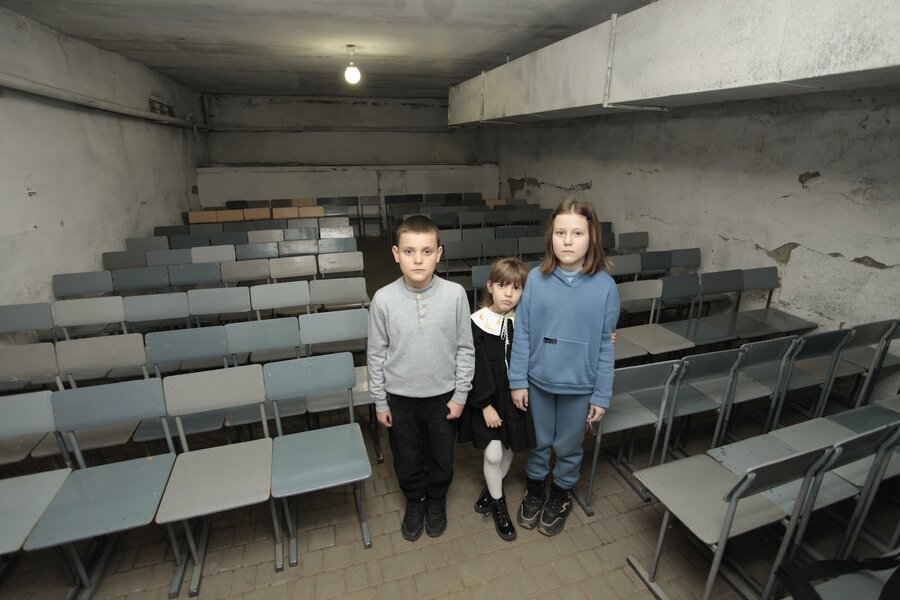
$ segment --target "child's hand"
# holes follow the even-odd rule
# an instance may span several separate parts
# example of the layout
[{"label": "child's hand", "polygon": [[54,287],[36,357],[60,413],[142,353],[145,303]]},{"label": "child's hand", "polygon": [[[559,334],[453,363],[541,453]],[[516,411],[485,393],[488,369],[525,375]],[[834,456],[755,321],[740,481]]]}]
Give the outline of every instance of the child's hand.
[{"label": "child's hand", "polygon": [[528,406],[528,392],[527,388],[511,390],[511,397],[514,404],[519,410],[526,411]]},{"label": "child's hand", "polygon": [[392,414],[390,410],[382,412],[376,412],[376,417],[379,423],[383,426],[387,428],[392,427]]},{"label": "child's hand", "polygon": [[587,420],[592,423],[599,422],[602,418],[606,411],[606,408],[591,404],[589,410]]},{"label": "child's hand", "polygon": [[459,418],[463,411],[464,406],[452,401],[448,401],[447,405],[449,412],[446,418],[448,420],[454,420]]},{"label": "child's hand", "polygon": [[483,409],[483,416],[485,423],[488,428],[499,428],[502,424],[502,420],[499,416],[496,410],[491,405]]}]

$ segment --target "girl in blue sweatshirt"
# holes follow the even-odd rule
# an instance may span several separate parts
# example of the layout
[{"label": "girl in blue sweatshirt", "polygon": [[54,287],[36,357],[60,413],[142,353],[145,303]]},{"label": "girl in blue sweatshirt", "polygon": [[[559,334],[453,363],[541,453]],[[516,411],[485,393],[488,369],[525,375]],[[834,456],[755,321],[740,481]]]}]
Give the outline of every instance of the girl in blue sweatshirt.
[{"label": "girl in blue sweatshirt", "polygon": [[[510,360],[509,378],[512,400],[517,408],[531,411],[535,429],[536,447],[528,450],[526,460],[527,491],[517,514],[517,522],[523,527],[552,536],[562,531],[572,507],[572,489],[578,479],[583,452],[582,445],[586,422],[598,423],[609,405],[612,389],[614,362],[613,334],[619,315],[619,297],[613,278],[604,270],[609,265],[601,244],[599,221],[591,204],[566,198],[553,211],[546,235],[546,253],[542,264],[530,272],[517,312],[516,329]],[[545,486],[552,451],[556,454],[552,485],[545,502]]]}]

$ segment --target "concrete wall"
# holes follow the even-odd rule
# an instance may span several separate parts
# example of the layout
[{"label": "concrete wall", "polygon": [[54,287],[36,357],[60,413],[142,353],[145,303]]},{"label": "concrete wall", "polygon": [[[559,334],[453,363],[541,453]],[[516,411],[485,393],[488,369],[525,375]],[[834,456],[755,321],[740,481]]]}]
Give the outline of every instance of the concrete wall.
[{"label": "concrete wall", "polygon": [[[166,126],[2,89],[0,93],[0,254],[1,304],[52,300],[51,276],[56,273],[101,269],[101,252],[124,249],[124,238],[150,234],[154,224],[175,223],[189,206],[199,145],[192,131]],[[172,104],[183,118],[186,111],[199,111],[199,101],[189,91],[138,64],[70,38],[9,11],[0,8],[0,76],[21,77],[64,92],[84,94],[129,108],[147,110],[149,94]]]},{"label": "concrete wall", "polygon": [[825,328],[898,317],[897,300],[900,295],[900,168],[900,86],[676,109],[668,113],[625,114],[488,130],[480,155],[483,160],[499,160],[503,196],[527,197],[549,207],[568,194],[593,202],[603,219],[613,221],[616,232],[647,230],[653,249],[699,246],[703,249],[703,271],[778,265],[783,287],[776,295],[777,305],[822,323]]},{"label": "concrete wall", "polygon": [[447,100],[415,100],[336,98],[314,98],[271,96],[216,96],[208,97],[207,114],[216,131],[209,136],[209,163],[223,165],[378,165],[467,164],[475,162],[477,155],[477,131],[447,128]]}]

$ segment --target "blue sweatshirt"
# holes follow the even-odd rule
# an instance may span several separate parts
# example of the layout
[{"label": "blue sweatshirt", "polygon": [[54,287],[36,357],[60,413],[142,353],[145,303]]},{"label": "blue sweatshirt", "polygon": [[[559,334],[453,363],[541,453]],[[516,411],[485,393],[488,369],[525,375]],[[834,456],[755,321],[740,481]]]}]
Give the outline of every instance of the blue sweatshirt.
[{"label": "blue sweatshirt", "polygon": [[550,393],[579,395],[590,394],[590,403],[605,408],[609,406],[612,390],[614,363],[614,349],[611,338],[619,316],[620,303],[616,284],[608,273],[601,271],[593,275],[585,275],[579,271],[570,281],[559,267],[552,274],[542,274],[536,267],[529,274],[523,294],[516,311],[516,334],[513,341],[509,370],[510,389],[528,388],[529,383]]}]

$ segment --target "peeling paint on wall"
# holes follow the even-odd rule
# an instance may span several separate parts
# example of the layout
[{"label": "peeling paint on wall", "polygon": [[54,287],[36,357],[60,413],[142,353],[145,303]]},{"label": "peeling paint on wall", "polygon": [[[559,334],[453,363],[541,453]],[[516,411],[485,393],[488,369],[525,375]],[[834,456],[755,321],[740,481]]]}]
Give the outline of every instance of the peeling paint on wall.
[{"label": "peeling paint on wall", "polygon": [[767,252],[768,255],[780,264],[785,265],[790,261],[792,251],[801,245],[799,243],[791,242],[782,245],[775,249]]},{"label": "peeling paint on wall", "polygon": [[821,175],[819,171],[815,171],[811,172],[807,171],[799,175],[798,179],[803,189],[808,189],[807,182],[812,179],[820,177]]},{"label": "peeling paint on wall", "polygon": [[538,189],[544,186],[549,186],[562,191],[573,192],[578,192],[590,190],[593,185],[591,181],[571,185],[567,187],[556,184],[538,180],[534,178],[526,177],[521,178],[507,178],[510,195],[515,199],[517,192],[527,187],[529,188]]},{"label": "peeling paint on wall", "polygon": [[892,267],[876,260],[868,256],[853,258],[852,262],[864,265],[870,267],[878,269],[887,269]]}]

